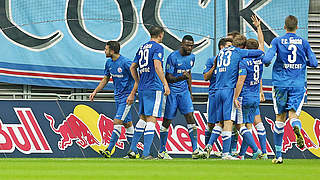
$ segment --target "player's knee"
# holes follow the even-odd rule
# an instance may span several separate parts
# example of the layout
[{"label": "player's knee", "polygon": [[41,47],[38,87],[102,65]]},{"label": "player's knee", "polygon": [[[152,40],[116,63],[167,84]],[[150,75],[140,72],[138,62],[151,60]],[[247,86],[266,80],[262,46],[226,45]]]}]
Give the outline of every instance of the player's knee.
[{"label": "player's knee", "polygon": [[130,121],[131,122],[123,123],[123,124],[125,128],[128,128],[132,126],[132,122]]},{"label": "player's knee", "polygon": [[290,119],[294,118],[298,119],[298,116],[295,110],[291,109],[288,114],[288,118]]},{"label": "player's knee", "polygon": [[189,113],[184,115],[187,122],[187,124],[195,124],[195,121],[193,116],[193,112],[191,112]]},{"label": "player's knee", "polygon": [[163,119],[162,126],[166,128],[169,128],[170,124],[171,124],[172,120],[164,118]]},{"label": "player's knee", "polygon": [[116,125],[122,125],[124,123],[122,121],[118,119],[114,119],[113,124]]},{"label": "player's knee", "polygon": [[208,128],[210,132],[211,132],[215,125],[214,123],[208,123]]}]

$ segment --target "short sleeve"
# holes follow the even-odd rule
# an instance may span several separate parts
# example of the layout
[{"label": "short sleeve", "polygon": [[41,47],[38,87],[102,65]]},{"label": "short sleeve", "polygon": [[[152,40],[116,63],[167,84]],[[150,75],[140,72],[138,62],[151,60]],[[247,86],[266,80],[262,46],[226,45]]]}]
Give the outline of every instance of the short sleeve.
[{"label": "short sleeve", "polygon": [[106,61],[104,73],[105,76],[109,76],[110,78],[111,75],[109,69],[109,63],[110,62]]},{"label": "short sleeve", "polygon": [[174,73],[174,63],[172,61],[171,55],[169,55],[167,59],[166,66],[166,72],[172,74]]},{"label": "short sleeve", "polygon": [[247,68],[246,61],[245,60],[241,60],[239,64],[239,75],[247,75]]},{"label": "short sleeve", "polygon": [[139,49],[136,54],[134,59],[133,62],[134,63],[138,64],[139,62],[138,61],[140,57],[139,58],[139,53],[140,49]]},{"label": "short sleeve", "polygon": [[160,44],[159,46],[155,48],[153,55],[152,60],[161,60],[159,61],[163,62],[164,49],[163,48]]},{"label": "short sleeve", "polygon": [[213,63],[214,59],[213,58],[209,58],[206,63],[205,66],[204,71],[203,69],[203,74],[207,73],[213,66]]}]

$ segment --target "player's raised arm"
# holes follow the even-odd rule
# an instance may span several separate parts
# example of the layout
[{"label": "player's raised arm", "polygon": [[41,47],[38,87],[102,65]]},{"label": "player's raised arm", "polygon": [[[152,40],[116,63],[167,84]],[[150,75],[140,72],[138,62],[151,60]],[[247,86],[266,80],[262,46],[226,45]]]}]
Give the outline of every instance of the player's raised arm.
[{"label": "player's raised arm", "polygon": [[306,63],[307,66],[312,67],[316,67],[318,66],[318,62],[314,53],[311,48],[309,43],[306,41],[304,41],[304,45],[306,49],[306,56],[308,59],[308,61]]},{"label": "player's raised arm", "polygon": [[260,21],[257,17],[258,16],[253,15],[252,17],[251,15],[251,20],[252,20],[254,25],[256,26],[258,35],[259,49],[263,51],[264,51],[264,36],[261,28]]},{"label": "player's raised arm", "polygon": [[212,75],[213,74],[215,69],[216,69],[216,67],[217,55],[213,61],[213,63],[211,58],[208,59],[206,64],[205,66],[205,70],[203,72],[203,76],[205,81],[207,81],[211,79]]},{"label": "player's raised arm", "polygon": [[240,61],[239,68],[239,72],[238,81],[237,81],[235,93],[234,98],[234,103],[237,108],[240,108],[240,104],[238,100],[238,98],[242,90],[247,74],[246,66],[245,61]]},{"label": "player's raised arm", "polygon": [[159,60],[155,59],[153,60],[154,64],[155,70],[162,83],[164,87],[164,95],[168,95],[170,94],[170,90],[168,84],[168,83],[164,75],[164,72],[162,66],[162,62]]},{"label": "player's raised arm", "polygon": [[105,75],[102,80],[101,80],[99,84],[96,88],[90,95],[89,99],[91,100],[89,101],[93,101],[96,94],[103,89],[108,82],[109,82],[110,76]]}]

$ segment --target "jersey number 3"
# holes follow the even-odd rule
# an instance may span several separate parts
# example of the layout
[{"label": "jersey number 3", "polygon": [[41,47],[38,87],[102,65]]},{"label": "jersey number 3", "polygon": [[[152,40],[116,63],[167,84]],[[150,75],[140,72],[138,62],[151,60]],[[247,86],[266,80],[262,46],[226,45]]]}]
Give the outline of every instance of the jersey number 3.
[{"label": "jersey number 3", "polygon": [[291,43],[288,47],[288,50],[291,51],[291,54],[288,55],[288,62],[291,63],[295,63],[297,55],[296,52],[297,52],[297,48],[296,45],[292,44]]}]

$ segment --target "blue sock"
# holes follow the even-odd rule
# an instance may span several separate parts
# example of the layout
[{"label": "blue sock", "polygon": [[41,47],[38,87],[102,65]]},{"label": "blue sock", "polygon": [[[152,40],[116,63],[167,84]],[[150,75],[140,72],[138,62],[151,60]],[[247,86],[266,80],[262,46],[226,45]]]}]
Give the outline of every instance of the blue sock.
[{"label": "blue sock", "polygon": [[290,121],[292,128],[295,126],[296,126],[300,129],[298,130],[301,130],[301,125],[302,127],[301,122],[299,119],[294,118],[293,117]]},{"label": "blue sock", "polygon": [[109,145],[107,149],[107,150],[111,152],[118,140],[120,136],[121,132],[122,125],[114,125],[114,129],[113,129]]},{"label": "blue sock", "polygon": [[142,135],[144,131],[146,124],[146,122],[144,120],[140,119],[137,123],[135,129],[134,136],[133,134],[132,142],[130,146],[130,150],[131,150],[136,153],[138,152],[137,149],[137,147],[136,146]]},{"label": "blue sock", "polygon": [[146,125],[146,127],[144,133],[144,145],[143,156],[149,156],[150,154],[150,149],[153,141],[155,129],[155,123],[151,122],[147,122]]},{"label": "blue sock", "polygon": [[238,137],[236,133],[237,132],[232,132],[231,140],[231,144],[230,153],[236,152],[237,148],[237,143]]},{"label": "blue sock", "polygon": [[274,134],[274,141],[276,153],[276,158],[282,157],[282,145],[284,130],[285,123],[279,121],[275,121]]},{"label": "blue sock", "polygon": [[161,125],[160,132],[160,148],[159,152],[162,153],[160,152],[166,151],[166,146],[168,134],[168,129],[162,126]]},{"label": "blue sock", "polygon": [[189,134],[191,140],[193,152],[194,151],[197,149],[197,128],[195,124],[187,124],[187,126]]},{"label": "blue sock", "polygon": [[211,133],[207,128],[205,131],[205,145],[207,145],[209,141],[211,134]]},{"label": "blue sock", "polygon": [[212,147],[215,142],[216,142],[222,131],[222,128],[221,127],[216,125],[213,129],[209,140],[207,144],[211,145]]},{"label": "blue sock", "polygon": [[266,132],[264,126],[262,122],[261,122],[259,123],[258,123],[255,127],[257,131],[258,136],[261,148],[261,151],[264,153],[262,154],[266,154]]},{"label": "blue sock", "polygon": [[126,137],[129,144],[131,145],[134,132],[134,130],[133,126],[128,127],[130,128],[126,128]]},{"label": "blue sock", "polygon": [[248,144],[246,143],[245,139],[243,139],[240,150],[239,154],[240,156],[244,156],[248,148]]},{"label": "blue sock", "polygon": [[240,133],[242,136],[244,140],[245,138],[246,143],[252,148],[253,152],[257,152],[258,148],[255,142],[251,132],[244,126],[240,128]]},{"label": "blue sock", "polygon": [[222,153],[225,154],[229,154],[231,143],[231,136],[232,132],[230,131],[222,131],[221,136],[222,134],[223,145],[223,149]]}]

